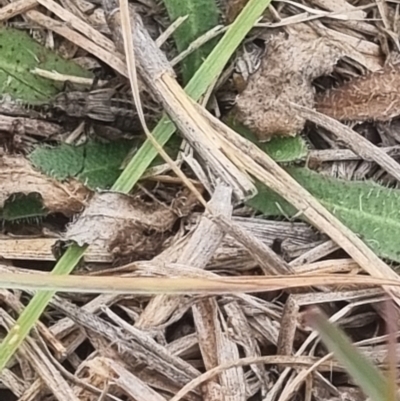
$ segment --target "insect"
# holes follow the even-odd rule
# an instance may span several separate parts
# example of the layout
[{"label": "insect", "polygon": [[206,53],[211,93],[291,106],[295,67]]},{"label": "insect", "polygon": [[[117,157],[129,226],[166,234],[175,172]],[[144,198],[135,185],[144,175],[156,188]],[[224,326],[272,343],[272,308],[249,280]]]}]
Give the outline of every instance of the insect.
[{"label": "insect", "polygon": [[120,94],[114,89],[107,88],[103,89],[99,89],[88,92],[73,91],[71,92],[64,92],[56,96],[52,104],[53,108],[66,114],[67,116],[75,118],[86,118],[96,122],[109,124],[122,131],[132,130],[139,127],[139,120],[133,102]]},{"label": "insect", "polygon": [[[111,139],[116,139],[134,134],[143,130],[136,109],[130,96],[113,88],[103,88],[86,92],[82,91],[66,91],[59,94],[53,99],[49,101],[35,104],[29,104],[4,97],[0,102],[0,114],[10,115],[17,117],[24,117],[50,121],[68,125],[77,120],[86,120],[94,129],[97,135]],[[147,119],[151,120],[157,117],[161,114],[161,109],[157,107],[154,101],[146,98],[143,106]]]}]

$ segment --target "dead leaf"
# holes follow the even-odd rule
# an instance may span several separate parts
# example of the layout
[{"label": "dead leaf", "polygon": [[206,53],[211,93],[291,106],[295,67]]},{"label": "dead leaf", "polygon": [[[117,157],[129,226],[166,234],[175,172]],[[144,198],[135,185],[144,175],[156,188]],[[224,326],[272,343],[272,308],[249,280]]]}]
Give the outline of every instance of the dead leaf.
[{"label": "dead leaf", "polygon": [[125,256],[147,258],[154,256],[155,252],[159,250],[164,240],[169,237],[165,234],[171,229],[178,217],[177,212],[172,208],[157,202],[147,203],[140,199],[125,194],[109,192],[102,192],[94,195],[89,205],[78,219],[70,225],[65,238],[74,241],[81,246],[95,244],[121,257]]},{"label": "dead leaf", "polygon": [[267,44],[267,51],[262,61],[260,69],[250,78],[247,88],[238,96],[236,110],[237,118],[257,135],[260,140],[269,140],[273,135],[294,136],[304,128],[305,120],[290,108],[289,103],[295,103],[312,108],[314,104],[314,90],[312,84],[313,79],[331,72],[334,65],[341,55],[341,51],[329,41],[324,38],[306,41],[298,37],[292,36],[286,38],[282,35],[275,35]]},{"label": "dead leaf", "polygon": [[400,64],[388,65],[381,70],[354,79],[339,87],[329,91],[317,97],[316,104],[317,111],[339,120],[356,121],[365,121],[372,120],[386,122],[400,115]]},{"label": "dead leaf", "polygon": [[232,23],[236,18],[249,1],[247,0],[224,0],[221,5],[224,11],[225,17],[228,24]]}]

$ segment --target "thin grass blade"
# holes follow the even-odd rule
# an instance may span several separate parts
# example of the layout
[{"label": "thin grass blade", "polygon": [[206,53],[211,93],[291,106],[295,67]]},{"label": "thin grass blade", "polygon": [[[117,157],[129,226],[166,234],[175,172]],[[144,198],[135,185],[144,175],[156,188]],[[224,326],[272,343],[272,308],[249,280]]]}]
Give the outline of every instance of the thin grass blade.
[{"label": "thin grass blade", "polygon": [[307,321],[310,326],[317,330],[326,347],[334,354],[336,358],[345,368],[364,392],[374,401],[388,401],[388,396],[389,386],[388,381],[378,369],[362,354],[354,347],[344,333],[336,326],[331,323],[322,313],[316,309],[310,311],[307,316]]},{"label": "thin grass blade", "polygon": [[[218,77],[234,52],[239,45],[270,3],[272,0],[250,0],[239,16],[230,27],[193,77],[185,88],[186,93],[197,102],[207,89]],[[129,192],[138,181],[157,155],[157,152],[148,139],[137,152],[113,186],[113,190],[121,192]],[[153,131],[153,136],[161,146],[164,146],[174,133],[176,129],[172,121],[166,116],[164,116]]]},{"label": "thin grass blade", "polygon": [[[39,319],[41,315],[54,295],[56,291],[41,291],[35,294],[31,301],[21,314],[16,324],[11,329],[3,341],[0,347],[0,372],[4,369],[6,365],[21,344]],[[52,272],[55,275],[66,275],[70,274],[84,254],[86,247],[80,247],[76,245],[71,245],[58,262]]]}]

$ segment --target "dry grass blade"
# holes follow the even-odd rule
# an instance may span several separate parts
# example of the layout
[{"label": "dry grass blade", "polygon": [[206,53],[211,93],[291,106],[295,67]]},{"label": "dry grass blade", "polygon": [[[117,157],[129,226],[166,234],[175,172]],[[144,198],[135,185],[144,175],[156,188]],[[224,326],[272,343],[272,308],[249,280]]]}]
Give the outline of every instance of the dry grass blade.
[{"label": "dry grass blade", "polygon": [[[44,352],[33,339],[28,337],[27,342],[22,344],[19,351],[25,356],[25,358],[31,362],[41,378],[51,390],[58,400],[63,401],[80,401],[75,395],[67,382],[53,364],[51,364]],[[15,322],[4,310],[0,310],[0,315],[2,319],[6,324],[9,327],[15,324]]]},{"label": "dry grass blade", "polygon": [[[257,1],[252,0],[232,28],[228,30],[221,43],[210,57],[189,84],[187,89],[190,94],[197,99],[206,91],[207,86],[211,84],[210,77],[216,78],[233,52],[248,32],[255,20],[269,4],[270,0]],[[16,326],[10,330],[0,347],[0,370],[2,370],[38,320],[49,302],[54,295],[52,291],[38,292],[20,316]],[[50,29],[93,54],[112,66],[123,75],[127,76],[126,67],[118,55],[111,55],[88,39],[38,12],[30,11],[29,18]],[[143,173],[143,165],[148,166],[153,157],[150,153],[145,160],[140,160],[138,169],[136,163],[135,157],[126,170],[126,174],[122,174],[113,187],[123,192],[129,192]],[[71,272],[85,253],[87,247],[80,247],[71,245],[52,271],[54,275],[65,275]],[[247,178],[240,176],[239,172],[235,171],[231,180],[239,196],[254,192],[254,188]],[[169,137],[174,131],[172,123],[165,117],[160,124],[158,132],[161,140]],[[148,64],[145,70],[151,76],[159,76]],[[239,176],[244,188],[237,188],[235,184]],[[132,167],[136,168],[135,174],[132,174]],[[120,35],[117,42],[123,43]],[[229,50],[222,47],[230,45]],[[146,150],[141,153],[146,153],[149,149],[145,146]],[[202,84],[201,79],[209,83]],[[145,31],[145,38],[149,37]],[[222,152],[217,155],[221,158]],[[205,147],[206,154],[209,149]],[[220,50],[225,54],[219,54]]]},{"label": "dry grass blade", "polygon": [[[146,31],[139,16],[133,14],[132,35],[134,42],[138,68],[144,81],[148,84],[149,88],[160,101],[177,126],[185,135],[215,176],[225,181],[225,183],[233,188],[235,196],[240,199],[244,199],[255,193],[255,188],[249,178],[226,157],[220,149],[214,146],[210,137],[215,136],[208,124],[196,109],[174,77],[174,73],[164,55],[160,51]],[[117,10],[114,2],[110,0],[105,2],[105,6],[108,24],[113,33],[115,43],[120,46],[123,41],[123,34],[121,28],[121,12]],[[179,168],[173,171],[183,179],[192,189],[192,184],[183,178]],[[199,135],[200,132],[207,133],[206,135]]]},{"label": "dry grass blade", "polygon": [[333,134],[340,142],[345,144],[358,155],[364,159],[374,161],[390,174],[398,180],[400,180],[400,165],[385,152],[376,146],[353,130],[347,127],[334,119],[312,110],[299,105],[292,105],[299,114],[316,124],[323,127]]},{"label": "dry grass blade", "polygon": [[[217,249],[224,236],[224,234],[218,226],[204,216],[196,230],[186,244],[176,262],[183,265],[191,265],[199,270],[199,275],[210,261]],[[164,295],[159,296],[151,299],[136,323],[136,327],[153,327],[165,322],[184,300],[179,297],[172,297]],[[232,209],[231,204],[231,189],[222,185],[218,185],[208,206],[222,214],[230,216]],[[163,264],[167,261],[160,254],[158,259],[162,259]]]},{"label": "dry grass blade", "polygon": [[302,370],[290,384],[291,385],[287,386],[280,396],[279,401],[286,401],[293,397],[298,389],[299,386],[303,384],[304,380],[321,365],[332,358],[332,354],[328,354],[322,358],[306,369]]},{"label": "dry grass blade", "polygon": [[99,46],[103,49],[110,53],[110,55],[116,55],[120,57],[117,53],[114,43],[91,26],[67,10],[56,3],[52,0],[38,0],[39,3],[73,28],[84,35],[94,43]]},{"label": "dry grass blade", "polygon": [[[275,356],[251,357],[239,359],[238,360],[222,364],[214,368],[209,370],[186,385],[173,397],[169,401],[179,401],[187,395],[191,391],[192,391],[203,383],[211,379],[222,371],[252,364],[262,364],[290,365],[296,365],[300,366],[304,364],[303,359],[300,357],[286,356],[279,355]],[[315,364],[322,364],[326,362],[325,357],[324,360],[316,361]],[[310,365],[307,361],[306,365]]]},{"label": "dry grass blade", "polygon": [[227,294],[245,292],[255,292],[274,291],[284,289],[326,285],[349,285],[386,286],[400,287],[400,281],[395,279],[379,278],[361,275],[356,276],[339,274],[333,275],[310,275],[312,274],[266,277],[258,277],[246,276],[229,278],[225,277],[203,277],[199,278],[185,277],[170,278],[166,277],[114,277],[76,276],[61,276],[49,274],[0,273],[0,288],[42,290],[48,290],[62,292],[124,294],[172,294],[177,295],[200,294]]},{"label": "dry grass blade", "polygon": [[26,11],[33,8],[38,4],[37,0],[19,0],[8,4],[0,9],[0,21],[4,21],[9,19]]},{"label": "dry grass blade", "polygon": [[[265,81],[272,86],[278,70],[287,72],[298,99],[280,100],[274,111],[283,121],[301,119],[298,130],[315,114],[326,123],[329,118],[311,110],[308,116],[293,108],[282,110],[289,101],[313,108],[315,91],[336,80],[356,75],[361,68],[376,70],[382,63],[382,52],[396,18],[392,4],[384,1],[354,8],[345,0],[277,1],[265,12],[270,0],[251,0],[234,2],[240,17],[232,24],[192,80],[183,91],[170,62],[176,54],[169,40],[160,51],[160,45],[180,21],[167,28],[152,0],[131,3],[127,0],[37,0],[40,9],[47,8],[47,14],[29,10],[10,23],[25,28],[36,21],[49,28],[41,37],[68,57],[101,70],[101,75],[118,95],[132,94],[141,125],[129,125],[128,130],[147,134],[144,143],[110,191],[89,192],[90,202],[82,214],[66,231],[60,216],[45,217],[45,227],[54,229],[26,238],[11,238],[11,231],[0,235],[0,256],[9,259],[0,265],[0,288],[0,292],[2,329],[8,333],[0,346],[0,381],[22,401],[50,397],[60,400],[105,401],[109,399],[212,401],[242,401],[260,399],[265,401],[362,399],[347,395],[341,384],[355,385],[346,378],[343,366],[334,360],[320,347],[317,333],[302,325],[303,309],[309,305],[322,304],[333,320],[355,334],[365,355],[374,358],[377,367],[386,367],[385,337],[376,335],[385,317],[381,303],[392,297],[398,305],[387,313],[400,316],[400,282],[397,273],[369,249],[370,239],[350,230],[338,220],[343,217],[323,199],[320,204],[283,164],[294,159],[306,164],[307,140],[317,149],[313,158],[337,161],[336,145],[341,137],[350,148],[339,154],[344,162],[318,166],[321,170],[354,171],[356,163],[365,172],[367,161],[388,181],[400,175],[398,166],[371,143],[367,144],[338,124],[334,125],[334,138],[311,124],[309,138],[273,138],[272,143],[255,145],[221,123],[229,112],[240,78],[253,74],[252,56],[261,57],[262,50],[276,68],[266,65]],[[263,183],[277,193],[276,209],[286,213],[286,199],[298,212],[294,218],[271,219],[255,214],[248,200]],[[302,29],[313,31],[302,47],[297,40],[282,46],[263,46],[273,26],[281,25],[288,36],[300,38]],[[33,267],[56,260],[49,247],[61,239],[71,245],[50,273],[21,267],[33,260]],[[139,84],[145,83],[151,101],[166,113],[151,134],[148,127],[157,122],[147,117],[146,96],[139,97]],[[328,64],[319,75],[307,74],[307,102],[301,103],[297,82],[302,83],[300,71],[314,68],[319,55]],[[161,148],[177,129],[184,142],[175,163]],[[167,162],[153,171],[150,180],[142,175],[158,152]],[[281,143],[301,148],[301,155],[278,159]],[[271,110],[277,103],[273,99],[262,103],[263,90],[254,74],[253,87],[259,83],[256,101]],[[328,38],[352,49],[333,53],[321,43]],[[362,193],[354,202],[355,219],[367,209]],[[184,55],[221,29],[217,27],[185,48]],[[387,4],[386,27],[366,19],[379,14]],[[28,334],[36,324],[35,343],[42,341],[38,351],[22,353],[33,344]],[[96,129],[90,130],[67,136],[71,143],[88,138]],[[378,132],[391,156],[396,152],[395,137],[385,138]],[[273,56],[280,52],[294,55],[285,68]],[[250,29],[262,15],[265,29]],[[62,181],[60,189],[68,189],[70,201],[78,196]],[[116,233],[114,248],[107,246],[109,233]],[[6,7],[11,14],[24,10],[18,0],[16,8]],[[21,290],[33,300],[24,308]],[[89,126],[83,116],[75,116],[75,123]],[[277,131],[270,119],[261,127]],[[16,323],[8,318],[9,311],[20,316]],[[322,153],[319,139],[332,148]],[[372,212],[372,230],[376,234],[376,215]],[[392,337],[392,365],[397,345]],[[145,213],[139,205],[142,200],[149,207]],[[197,5],[196,0],[172,0]],[[87,246],[93,248],[82,261]],[[106,158],[113,147],[107,143]],[[67,76],[52,75],[61,81]],[[161,209],[150,208],[154,201]],[[23,0],[28,8],[32,0]],[[10,192],[16,187],[10,180]]]},{"label": "dry grass blade", "polygon": [[30,20],[47,29],[50,29],[61,36],[66,38],[73,43],[89,52],[90,53],[95,55],[100,59],[109,65],[122,75],[127,76],[126,66],[119,53],[106,50],[93,41],[71,29],[66,24],[62,25],[57,21],[35,10],[31,10],[26,13]]}]

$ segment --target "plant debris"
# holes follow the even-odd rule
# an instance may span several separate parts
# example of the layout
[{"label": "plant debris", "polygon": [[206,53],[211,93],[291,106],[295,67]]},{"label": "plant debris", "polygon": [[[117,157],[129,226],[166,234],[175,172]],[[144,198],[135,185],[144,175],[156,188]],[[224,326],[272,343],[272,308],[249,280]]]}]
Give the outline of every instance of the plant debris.
[{"label": "plant debris", "polygon": [[168,237],[166,233],[171,230],[178,217],[187,214],[195,204],[193,197],[181,196],[175,199],[171,207],[154,201],[146,202],[138,198],[118,193],[108,192],[94,194],[89,205],[78,219],[70,225],[65,236],[66,240],[75,242],[81,246],[94,244],[110,252],[119,257],[128,257],[132,259],[142,258],[147,259],[154,256],[156,251],[160,249],[163,243]]},{"label": "plant debris", "polygon": [[[98,124],[99,128],[109,126],[116,130],[133,133],[138,131],[141,127],[130,93],[126,94],[118,92],[113,88],[103,88],[87,92],[78,91],[64,92],[56,96],[50,105],[55,109],[64,112],[67,116],[75,118],[86,118],[98,123],[102,123],[102,125]],[[149,98],[146,102],[146,115],[155,119],[155,116],[159,117],[161,113],[158,107],[157,108]]]},{"label": "plant debris", "polygon": [[2,208],[7,200],[14,194],[23,194],[28,195],[32,193],[40,194],[43,202],[43,206],[51,213],[62,213],[67,216],[71,216],[83,209],[88,199],[92,192],[79,182],[73,179],[66,180],[62,183],[54,179],[35,170],[28,160],[21,156],[2,155],[0,158],[0,208]]},{"label": "plant debris", "polygon": [[[0,320],[3,339],[0,344],[0,400],[10,399],[58,401],[203,401],[284,401],[365,400],[337,358],[325,360],[327,351],[302,318],[308,306],[321,304],[332,322],[337,322],[377,366],[388,368],[387,350],[382,323],[388,319],[382,303],[388,296],[400,304],[398,288],[360,287],[356,280],[370,274],[368,285],[378,278],[398,280],[400,209],[400,179],[398,122],[368,117],[368,122],[352,129],[329,117],[331,102],[354,107],[370,102],[370,111],[392,114],[391,107],[397,107],[397,65],[384,66],[384,55],[398,52],[397,6],[393,2],[345,0],[272,1],[266,0],[154,0],[132,1],[131,32],[127,28],[126,0],[21,0],[0,7],[0,19],[10,24],[27,52],[22,59],[12,37],[5,39],[0,28],[0,49],[8,49],[6,59],[0,62],[0,109],[0,147],[0,273],[15,276],[0,293]],[[145,137],[130,91],[137,86],[149,129],[164,109],[165,114],[151,134],[175,162],[175,166],[156,158],[156,148]],[[280,280],[302,285],[302,290],[283,288],[256,294],[234,293],[233,283],[264,283],[261,276],[288,275]],[[31,293],[33,283],[65,282],[66,274],[74,275],[75,285],[58,297],[51,286]],[[155,295],[131,287],[119,292],[127,276],[131,282],[147,278]],[[78,72],[45,63],[55,55]],[[209,278],[224,279],[223,287],[203,288]],[[133,61],[138,65],[139,83],[126,71]],[[123,38],[134,44],[135,61],[125,51]],[[176,282],[190,282],[187,294],[177,293]],[[89,275],[99,286],[86,293]],[[184,187],[189,183],[199,191],[198,199]],[[325,115],[315,111],[330,97]],[[324,286],[312,286],[313,275],[319,275]],[[187,18],[179,28],[174,19],[188,14]],[[329,286],[344,277],[345,287]],[[385,97],[393,102],[374,108]],[[236,85],[250,81],[247,88]],[[176,129],[180,132],[169,142]]]},{"label": "plant debris", "polygon": [[400,116],[400,63],[389,64],[379,71],[372,72],[363,76],[355,78],[340,86],[318,96],[316,100],[316,109],[322,113],[339,120],[356,121],[360,122],[365,121],[379,121],[386,122]]},{"label": "plant debris", "polygon": [[261,63],[260,69],[250,77],[247,88],[238,96],[235,111],[236,117],[256,134],[259,140],[266,141],[275,135],[288,136],[293,136],[297,134],[304,128],[305,119],[298,116],[291,108],[290,103],[296,103],[310,108],[314,107],[314,89],[311,81],[320,76],[330,73],[343,52],[330,41],[323,39],[307,40],[291,35],[287,38],[280,34],[272,37],[267,43],[267,51]]}]

